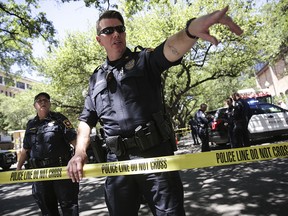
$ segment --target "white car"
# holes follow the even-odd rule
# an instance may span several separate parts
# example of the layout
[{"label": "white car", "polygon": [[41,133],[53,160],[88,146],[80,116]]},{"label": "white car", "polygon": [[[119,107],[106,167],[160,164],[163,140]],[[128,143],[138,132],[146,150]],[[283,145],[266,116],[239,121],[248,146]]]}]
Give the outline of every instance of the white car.
[{"label": "white car", "polygon": [[[276,136],[288,135],[288,111],[280,107],[273,104],[267,103],[256,102],[250,101],[249,104],[251,111],[251,117],[249,121],[248,127],[250,140],[253,140],[269,138]],[[228,135],[228,128],[224,125],[225,119],[225,112],[227,108],[220,108],[216,111],[214,119],[209,128],[209,141],[216,144],[225,144],[229,142]]]},{"label": "white car", "polygon": [[263,138],[267,137],[280,136],[286,134],[288,134],[288,110],[285,110],[282,108],[273,104],[267,103],[249,103],[252,115],[249,121],[248,128],[248,129],[250,133],[250,138],[252,139]]}]

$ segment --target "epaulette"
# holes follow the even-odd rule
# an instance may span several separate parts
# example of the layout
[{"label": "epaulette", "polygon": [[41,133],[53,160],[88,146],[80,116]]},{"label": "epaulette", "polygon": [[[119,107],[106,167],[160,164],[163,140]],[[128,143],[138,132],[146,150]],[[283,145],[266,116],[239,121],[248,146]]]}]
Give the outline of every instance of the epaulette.
[{"label": "epaulette", "polygon": [[103,65],[96,67],[93,73],[94,74],[98,72],[98,71],[102,66]]},{"label": "epaulette", "polygon": [[54,119],[58,122],[64,124],[65,127],[69,129],[73,128],[73,126],[71,122],[62,114],[58,112],[50,112],[53,119]]},{"label": "epaulette", "polygon": [[145,49],[141,46],[139,45],[134,48],[134,52],[138,51],[136,50],[139,49],[141,51]]}]

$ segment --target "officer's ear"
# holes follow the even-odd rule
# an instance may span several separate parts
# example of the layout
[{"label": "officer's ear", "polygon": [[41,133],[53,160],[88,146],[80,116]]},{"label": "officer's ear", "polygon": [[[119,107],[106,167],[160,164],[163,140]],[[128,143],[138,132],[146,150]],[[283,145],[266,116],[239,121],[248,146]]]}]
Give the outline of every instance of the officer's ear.
[{"label": "officer's ear", "polygon": [[96,39],[100,46],[101,45],[102,46],[100,35],[99,37],[97,34]]}]

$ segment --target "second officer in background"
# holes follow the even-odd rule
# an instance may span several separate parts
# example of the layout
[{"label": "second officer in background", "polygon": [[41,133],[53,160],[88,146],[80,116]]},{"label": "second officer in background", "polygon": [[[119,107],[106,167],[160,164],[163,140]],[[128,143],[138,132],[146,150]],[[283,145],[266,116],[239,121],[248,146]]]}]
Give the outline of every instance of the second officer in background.
[{"label": "second officer in background", "polygon": [[[45,92],[41,92],[34,97],[34,107],[38,114],[32,119],[28,121],[20,157],[17,166],[17,170],[21,170],[24,163],[29,157],[30,168],[40,168],[51,167],[66,166],[72,155],[70,144],[76,145],[76,132],[69,120],[63,114],[50,111],[51,104],[50,101],[50,96]],[[58,209],[58,201],[62,212],[62,216],[78,216],[79,214],[78,202],[79,184],[71,182],[71,179],[66,179],[62,180],[58,180],[38,181],[33,183],[32,188],[32,193],[35,200],[41,210],[43,216],[60,216]]]},{"label": "second officer in background", "polygon": [[197,121],[198,131],[198,135],[201,140],[202,145],[201,147],[201,151],[203,152],[210,151],[209,142],[208,126],[212,119],[212,116],[206,114],[207,106],[208,105],[204,103],[200,105],[200,109],[196,112],[195,117],[196,123]]}]

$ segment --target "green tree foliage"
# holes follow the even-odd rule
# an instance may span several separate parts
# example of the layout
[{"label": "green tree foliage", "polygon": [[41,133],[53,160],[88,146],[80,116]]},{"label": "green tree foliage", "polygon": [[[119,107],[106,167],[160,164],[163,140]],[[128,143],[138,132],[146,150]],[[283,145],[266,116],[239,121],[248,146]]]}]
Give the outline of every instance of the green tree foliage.
[{"label": "green tree foliage", "polygon": [[[163,82],[167,109],[181,128],[186,126],[188,117],[194,113],[201,103],[207,103],[210,109],[214,109],[224,105],[223,101],[234,91],[243,88],[252,87],[254,72],[253,66],[260,61],[267,61],[273,48],[277,50],[279,45],[284,44],[288,36],[283,33],[279,38],[280,43],[273,43],[265,34],[266,26],[273,27],[272,20],[264,19],[262,14],[256,6],[256,0],[247,1],[237,0],[220,0],[216,2],[211,0],[177,1],[172,2],[168,0],[142,1],[123,1],[117,8],[124,13],[126,19],[127,35],[127,46],[132,49],[138,45],[153,48],[171,35],[184,28],[186,21],[190,18],[199,16],[222,8],[228,4],[230,8],[229,14],[244,30],[244,34],[239,37],[231,34],[225,26],[216,25],[209,31],[222,42],[216,47],[207,42],[199,40],[190,52],[184,56],[181,64],[168,70],[163,73]],[[95,41],[95,30],[90,32],[70,34],[60,44],[58,48],[54,48],[52,52],[39,61],[38,70],[49,80],[49,87],[46,86],[54,101],[55,109],[67,115],[75,121],[82,108],[84,99],[83,92],[88,88],[88,80],[94,69],[103,63],[106,56],[104,50]],[[284,8],[275,4],[272,17],[277,18],[277,11]],[[279,24],[285,21],[284,17]],[[100,1],[88,1],[100,3]],[[265,49],[268,44],[269,49]],[[103,3],[108,1],[101,1]]]},{"label": "green tree foliage", "polygon": [[89,79],[95,69],[98,65],[102,64],[106,57],[102,48],[96,44],[95,33],[96,35],[95,28],[90,32],[69,34],[62,43],[60,43],[58,48],[53,49],[53,51],[44,58],[39,60],[39,66],[38,70],[49,80],[50,92],[54,99],[53,99],[58,111],[65,112],[71,119],[76,119],[82,110],[83,108],[85,92],[87,93]]},{"label": "green tree foliage", "polygon": [[0,2],[0,62],[0,70],[10,73],[12,66],[17,65],[20,69],[32,65],[33,59],[33,53],[32,44],[34,39],[42,38],[51,45],[57,43],[54,39],[55,30],[51,22],[46,18],[45,13],[41,12],[35,15],[32,14],[32,10],[38,7],[38,0],[25,0],[22,4],[18,4],[13,0],[9,0],[5,2]]},{"label": "green tree foliage", "polygon": [[263,49],[262,51],[263,55],[270,57],[270,60],[277,59],[279,54],[287,53],[288,41],[288,0],[279,0],[273,1],[269,0],[263,7],[261,11],[262,16],[261,17],[263,32],[261,30],[260,37],[265,39],[266,44],[263,44]]},{"label": "green tree foliage", "polygon": [[33,98],[26,94],[20,94],[15,96],[15,98],[9,97],[4,96],[6,95],[0,94],[0,100],[1,102],[0,107],[0,111],[3,115],[3,121],[1,125],[0,123],[0,128],[3,130],[16,130],[25,128],[28,120],[32,116],[34,112],[33,103]]},{"label": "green tree foliage", "polygon": [[[165,88],[165,96],[169,112],[179,122],[180,126],[185,126],[187,119],[198,107],[200,103],[210,101],[210,98],[215,98],[215,93],[219,95],[217,103],[222,103],[226,97],[232,93],[231,88],[227,89],[223,84],[214,80],[235,79],[243,72],[253,75],[249,70],[254,65],[258,58],[259,54],[258,38],[253,37],[262,29],[257,26],[258,22],[257,16],[254,12],[253,1],[230,1],[230,16],[244,29],[245,33],[240,37],[236,36],[228,31],[226,27],[215,25],[210,32],[222,42],[216,47],[209,43],[199,40],[190,53],[184,56],[181,65],[172,68],[166,71],[163,75],[163,81]],[[136,45],[140,44],[147,47],[154,47],[166,38],[180,30],[185,26],[187,19],[205,14],[224,7],[228,1],[217,1],[217,4],[209,1],[194,1],[188,8],[185,2],[180,1],[176,4],[170,3],[172,1],[160,1],[166,4],[156,4],[148,11],[143,11],[129,18],[127,23],[128,29],[128,40],[130,44]],[[205,83],[211,83],[215,81],[213,85],[213,90],[211,91]],[[219,88],[219,92],[215,91]]]}]

